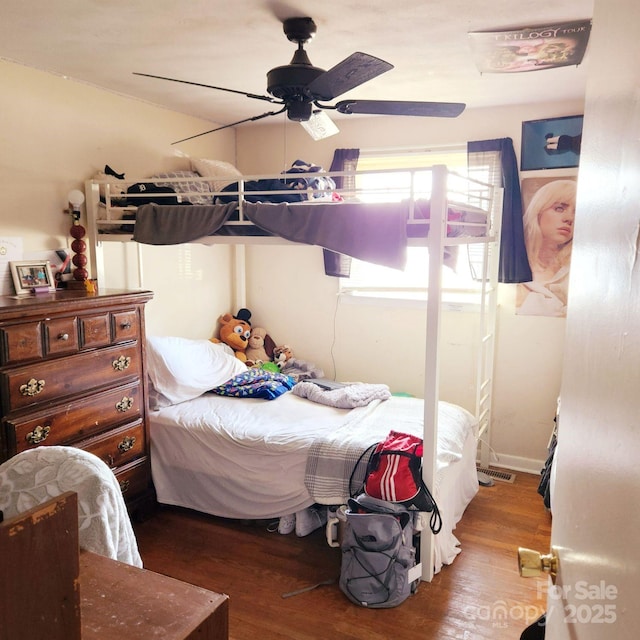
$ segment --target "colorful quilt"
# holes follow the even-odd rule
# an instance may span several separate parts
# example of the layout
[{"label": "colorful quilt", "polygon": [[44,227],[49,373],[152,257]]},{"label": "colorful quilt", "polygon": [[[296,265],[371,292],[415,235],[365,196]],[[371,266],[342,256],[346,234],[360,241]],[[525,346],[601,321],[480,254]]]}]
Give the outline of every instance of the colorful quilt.
[{"label": "colorful quilt", "polygon": [[250,397],[271,400],[276,398],[292,388],[295,384],[294,380],[285,374],[272,372],[257,368],[251,368],[244,372],[239,374],[222,384],[212,389],[211,392],[216,394],[237,397]]}]

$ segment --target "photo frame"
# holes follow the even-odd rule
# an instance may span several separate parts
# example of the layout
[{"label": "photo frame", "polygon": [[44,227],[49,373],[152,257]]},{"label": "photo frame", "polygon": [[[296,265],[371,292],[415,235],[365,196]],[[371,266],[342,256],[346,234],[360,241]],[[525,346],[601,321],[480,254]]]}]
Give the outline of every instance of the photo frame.
[{"label": "photo frame", "polygon": [[577,167],[579,163],[582,133],[583,119],[582,115],[528,121],[522,122],[521,155],[521,171],[548,169]]},{"label": "photo frame", "polygon": [[17,295],[22,295],[43,292],[51,292],[55,291],[56,285],[52,272],[50,261],[46,260],[34,260],[32,261],[12,261],[9,263],[15,290]]}]

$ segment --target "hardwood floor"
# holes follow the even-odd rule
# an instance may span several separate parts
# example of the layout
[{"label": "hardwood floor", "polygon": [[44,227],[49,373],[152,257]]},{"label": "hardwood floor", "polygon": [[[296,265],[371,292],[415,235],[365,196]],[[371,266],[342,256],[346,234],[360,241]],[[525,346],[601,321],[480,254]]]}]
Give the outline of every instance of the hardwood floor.
[{"label": "hardwood floor", "polygon": [[[551,520],[536,490],[540,476],[518,473],[513,484],[497,482],[491,487],[481,487],[456,529],[462,551],[452,565],[444,567],[431,583],[422,582],[416,593],[397,608],[370,610],[351,604],[337,587],[340,565],[340,550],[327,546],[323,529],[303,538],[268,532],[266,522],[245,523],[226,520],[175,508],[161,507],[151,519],[134,525],[145,568],[230,596],[230,637],[234,640],[317,639],[404,640],[415,639],[513,640],[545,610],[547,578],[520,579],[517,566],[517,547],[521,546],[548,552]],[[286,598],[281,595],[334,578],[334,583]]]}]

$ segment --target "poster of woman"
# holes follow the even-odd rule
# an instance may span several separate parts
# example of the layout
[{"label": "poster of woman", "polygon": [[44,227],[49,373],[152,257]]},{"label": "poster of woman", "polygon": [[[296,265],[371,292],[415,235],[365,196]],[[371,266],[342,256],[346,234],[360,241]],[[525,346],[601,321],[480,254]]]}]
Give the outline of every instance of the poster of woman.
[{"label": "poster of woman", "polygon": [[530,178],[522,180],[522,190],[524,214],[523,221],[527,254],[533,277],[532,281],[518,285],[516,304],[516,313],[523,315],[536,315],[562,317],[566,315],[569,273],[574,225],[577,181],[574,176],[550,178]]}]

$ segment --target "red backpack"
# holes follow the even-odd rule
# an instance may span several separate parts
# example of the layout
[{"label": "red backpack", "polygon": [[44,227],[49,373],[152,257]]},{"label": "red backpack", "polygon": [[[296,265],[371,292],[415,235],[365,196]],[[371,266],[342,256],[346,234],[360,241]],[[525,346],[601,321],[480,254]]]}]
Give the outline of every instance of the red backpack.
[{"label": "red backpack", "polygon": [[431,512],[430,527],[435,535],[441,530],[442,522],[437,504],[423,480],[421,470],[423,450],[423,441],[418,437],[401,432],[391,431],[385,440],[377,445],[368,462],[363,491],[369,496],[389,502],[400,503],[407,507],[415,507],[418,511]]}]

